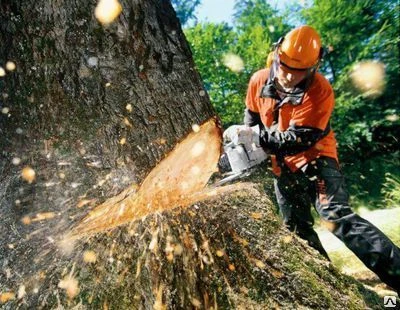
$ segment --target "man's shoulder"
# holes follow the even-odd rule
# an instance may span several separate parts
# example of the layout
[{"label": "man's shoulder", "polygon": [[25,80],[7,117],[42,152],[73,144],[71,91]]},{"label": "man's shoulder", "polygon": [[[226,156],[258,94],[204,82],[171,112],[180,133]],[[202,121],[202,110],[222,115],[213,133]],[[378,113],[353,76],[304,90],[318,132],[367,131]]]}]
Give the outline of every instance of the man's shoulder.
[{"label": "man's shoulder", "polygon": [[321,88],[328,89],[332,89],[332,87],[330,83],[326,77],[322,74],[318,72],[315,75],[314,84],[319,87]]},{"label": "man's shoulder", "polygon": [[269,69],[265,68],[264,68],[262,69],[261,69],[252,74],[251,79],[251,81],[256,82],[256,81],[260,81],[265,82],[265,81],[269,76]]},{"label": "man's shoulder", "polygon": [[319,97],[322,95],[324,97],[330,96],[333,93],[333,89],[330,83],[326,78],[325,76],[318,72],[315,75],[314,80],[308,92],[308,93],[312,98],[315,94]]}]

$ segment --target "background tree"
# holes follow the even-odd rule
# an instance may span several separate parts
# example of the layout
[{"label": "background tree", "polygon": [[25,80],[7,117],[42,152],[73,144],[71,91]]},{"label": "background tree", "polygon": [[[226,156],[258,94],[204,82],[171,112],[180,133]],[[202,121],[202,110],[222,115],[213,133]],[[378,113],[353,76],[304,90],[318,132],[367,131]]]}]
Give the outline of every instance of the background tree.
[{"label": "background tree", "polygon": [[250,74],[259,69],[264,67],[267,55],[272,49],[272,44],[278,41],[279,38],[290,29],[289,25],[285,23],[283,18],[278,11],[273,9],[266,1],[258,0],[253,0],[249,1],[235,1],[234,25],[239,37],[236,47],[237,52],[245,58],[247,73]]},{"label": "background tree", "polygon": [[[271,50],[272,43],[277,41],[280,36],[290,27],[283,22],[283,17],[266,2],[259,0],[252,1],[236,1],[233,26],[225,24],[198,24],[194,27],[186,29],[185,33],[191,46],[198,69],[203,79],[206,88],[210,95],[211,101],[221,118],[225,128],[230,125],[242,123],[244,106],[248,80],[255,71],[264,67],[267,55]],[[237,55],[243,64],[240,70],[233,69],[227,64],[225,55]]]},{"label": "background tree", "polygon": [[191,49],[196,59],[196,65],[203,79],[204,84],[210,96],[212,102],[218,113],[221,116],[224,127],[235,123],[242,117],[243,111],[242,103],[243,101],[243,90],[244,86],[243,82],[244,74],[242,71],[234,72],[227,67],[224,63],[224,59],[228,54],[233,54],[237,39],[236,33],[226,24],[199,23],[195,26],[184,31],[190,43]]},{"label": "background tree", "polygon": [[182,25],[183,26],[187,25],[190,21],[194,21],[198,20],[196,18],[195,11],[198,6],[201,2],[201,0],[172,0],[171,2],[175,9],[177,15]]}]

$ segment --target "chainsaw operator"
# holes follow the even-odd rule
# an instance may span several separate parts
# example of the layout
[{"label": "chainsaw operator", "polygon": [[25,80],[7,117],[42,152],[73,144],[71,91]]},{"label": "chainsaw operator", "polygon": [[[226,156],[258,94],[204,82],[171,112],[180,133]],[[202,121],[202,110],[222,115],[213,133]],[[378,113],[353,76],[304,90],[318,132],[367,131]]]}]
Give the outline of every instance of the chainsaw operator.
[{"label": "chainsaw operator", "polygon": [[389,238],[373,225],[353,212],[349,205],[349,196],[346,190],[343,176],[339,168],[335,136],[330,124],[330,119],[334,105],[334,95],[332,87],[325,77],[317,71],[323,56],[319,34],[311,26],[301,26],[291,31],[277,42],[270,68],[261,69],[252,76],[248,86],[244,121],[247,126],[260,125],[260,144],[271,156],[274,175],[274,186],[277,200],[285,225],[326,257],[329,258],[313,228],[314,221],[311,212],[311,203],[315,206],[322,219],[327,222],[331,232],[342,241],[366,266],[377,274],[381,280],[399,291],[400,287],[400,250]]}]

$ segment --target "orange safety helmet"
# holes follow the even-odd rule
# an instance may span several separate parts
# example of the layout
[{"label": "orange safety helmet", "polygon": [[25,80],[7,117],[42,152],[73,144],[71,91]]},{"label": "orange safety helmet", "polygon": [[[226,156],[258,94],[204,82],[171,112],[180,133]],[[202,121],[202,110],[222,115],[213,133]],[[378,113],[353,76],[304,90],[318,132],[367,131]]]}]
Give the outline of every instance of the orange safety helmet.
[{"label": "orange safety helmet", "polygon": [[322,52],[320,36],[315,29],[306,25],[304,25],[291,30],[279,43],[277,52],[281,63],[292,69],[307,69],[318,65],[320,60],[322,57]]},{"label": "orange safety helmet", "polygon": [[[321,46],[321,41],[319,35],[314,28],[306,25],[295,28],[284,37],[281,37],[275,45],[275,49],[274,53],[269,77],[261,91],[260,97],[278,99],[277,91],[286,96],[282,103],[289,101],[294,105],[301,104],[305,93],[310,86],[314,78],[316,72],[324,55],[324,50]],[[293,70],[307,71],[304,79],[297,85],[291,89],[285,89],[277,82],[276,75],[279,70],[280,65]],[[270,64],[267,60],[267,66]]]}]

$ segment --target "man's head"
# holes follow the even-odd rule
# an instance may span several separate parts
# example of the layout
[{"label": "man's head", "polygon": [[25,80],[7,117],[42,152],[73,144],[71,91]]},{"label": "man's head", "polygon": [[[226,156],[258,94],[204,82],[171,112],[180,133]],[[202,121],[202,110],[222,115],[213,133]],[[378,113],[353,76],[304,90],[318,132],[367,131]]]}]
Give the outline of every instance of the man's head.
[{"label": "man's head", "polygon": [[289,32],[285,37],[280,39],[275,50],[274,64],[275,78],[278,87],[290,92],[303,81],[308,85],[307,80],[311,81],[319,65],[322,55],[321,43],[320,38],[316,30],[309,26],[304,25],[296,28]]}]

